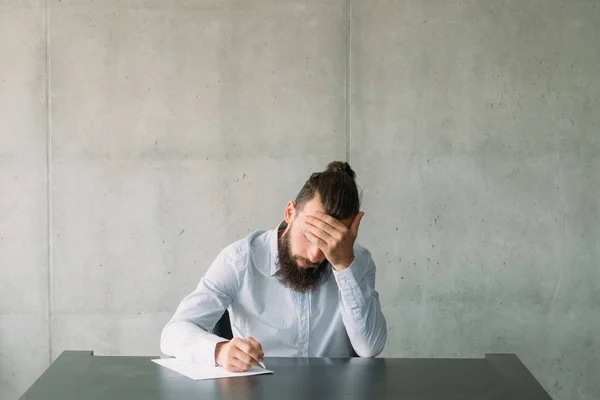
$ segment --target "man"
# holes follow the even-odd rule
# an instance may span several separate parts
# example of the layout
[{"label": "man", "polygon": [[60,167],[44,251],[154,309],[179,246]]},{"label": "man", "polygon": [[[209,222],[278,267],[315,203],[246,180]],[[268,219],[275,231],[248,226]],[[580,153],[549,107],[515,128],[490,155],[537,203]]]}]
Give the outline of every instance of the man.
[{"label": "man", "polygon": [[[276,230],[258,231],[226,247],[216,258],[195,290],[182,300],[174,315],[164,328],[161,337],[161,352],[192,363],[218,364],[230,371],[244,371],[261,361],[265,355],[292,357],[349,357],[353,352],[362,357],[374,357],[382,351],[387,339],[386,321],[381,311],[378,294],[374,288],[376,267],[369,251],[355,243],[361,218],[365,214],[359,211],[360,203],[354,172],[346,162],[331,162],[325,171],[312,174],[299,193],[295,201],[289,201],[284,210],[284,220]],[[225,310],[229,311],[234,339],[228,341],[210,332]]]}]

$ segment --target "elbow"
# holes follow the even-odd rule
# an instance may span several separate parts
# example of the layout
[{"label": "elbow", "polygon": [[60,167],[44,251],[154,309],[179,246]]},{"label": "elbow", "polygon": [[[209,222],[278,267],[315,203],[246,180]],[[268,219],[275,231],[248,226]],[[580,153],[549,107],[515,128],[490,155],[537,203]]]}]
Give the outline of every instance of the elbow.
[{"label": "elbow", "polygon": [[173,354],[171,347],[169,343],[169,327],[170,323],[163,328],[163,329],[161,333],[160,340],[160,351],[165,355],[172,356]]},{"label": "elbow", "polygon": [[160,345],[160,352],[165,355],[169,355],[169,353],[167,343],[165,339],[161,336]]},{"label": "elbow", "polygon": [[356,352],[359,357],[368,358],[373,358],[379,355],[383,350],[386,344],[387,340],[387,327],[384,319],[382,326],[378,332],[374,335],[370,346],[366,346],[360,349],[356,349]]},{"label": "elbow", "polygon": [[375,346],[363,349],[362,348],[359,352],[357,349],[357,354],[359,357],[366,358],[373,358],[378,356],[383,350],[385,346],[385,342],[384,340],[381,344],[377,343]]},{"label": "elbow", "polygon": [[365,351],[357,351],[357,355],[362,358],[373,358],[380,354],[381,350],[372,349],[368,349]]}]

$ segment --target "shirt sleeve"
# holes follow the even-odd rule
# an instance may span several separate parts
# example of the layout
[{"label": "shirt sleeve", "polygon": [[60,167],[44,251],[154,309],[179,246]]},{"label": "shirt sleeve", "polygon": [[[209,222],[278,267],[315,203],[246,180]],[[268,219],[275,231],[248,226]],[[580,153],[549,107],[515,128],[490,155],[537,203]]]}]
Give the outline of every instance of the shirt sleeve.
[{"label": "shirt sleeve", "polygon": [[339,289],[340,309],[342,319],[352,346],[358,355],[362,357],[374,357],[381,353],[387,340],[387,327],[385,318],[381,310],[379,295],[375,289],[375,283],[376,267],[369,251],[363,248],[355,249],[355,259],[349,267],[340,271],[333,269],[333,273]]},{"label": "shirt sleeve", "polygon": [[210,332],[234,299],[238,292],[239,284],[239,275],[236,268],[235,253],[229,248],[225,248],[216,258],[200,281],[196,289],[182,300],[173,316],[163,329],[161,335],[160,347],[164,354],[193,363],[215,365],[214,355],[216,344],[227,340]]}]

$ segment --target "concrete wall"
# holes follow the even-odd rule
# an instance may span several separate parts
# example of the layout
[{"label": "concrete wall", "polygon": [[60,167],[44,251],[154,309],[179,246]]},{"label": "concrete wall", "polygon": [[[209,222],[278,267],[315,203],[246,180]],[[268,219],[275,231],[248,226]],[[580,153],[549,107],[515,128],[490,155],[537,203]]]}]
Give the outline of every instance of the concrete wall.
[{"label": "concrete wall", "polygon": [[12,400],[47,368],[49,357],[48,284],[48,207],[46,117],[46,89],[47,85],[46,64],[45,16],[44,1],[31,1],[23,2],[0,2],[0,399]]},{"label": "concrete wall", "polygon": [[390,331],[385,356],[481,357],[487,352],[516,352],[556,399],[590,400],[600,398],[600,340],[600,79],[600,6],[594,1],[319,1],[140,1],[4,0],[0,7],[0,398],[14,400],[64,349],[92,349],[98,354],[157,355],[160,330],[183,296],[192,290],[220,248],[253,230],[277,226],[286,201],[294,196],[308,174],[334,159],[349,159],[364,191],[364,217],[359,240],[372,250],[379,266],[378,285]]},{"label": "concrete wall", "polygon": [[435,356],[479,356],[486,352],[516,352],[556,399],[600,399],[600,295],[600,3],[593,1],[539,1],[445,1],[353,2],[352,25],[352,160],[365,184],[365,210],[363,240],[378,256],[386,313],[392,317],[386,355]]}]

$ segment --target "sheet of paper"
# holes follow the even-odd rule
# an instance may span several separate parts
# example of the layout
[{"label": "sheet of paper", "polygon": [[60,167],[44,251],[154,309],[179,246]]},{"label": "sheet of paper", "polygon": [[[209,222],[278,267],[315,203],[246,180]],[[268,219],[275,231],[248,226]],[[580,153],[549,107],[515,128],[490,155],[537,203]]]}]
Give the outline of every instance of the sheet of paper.
[{"label": "sheet of paper", "polygon": [[194,380],[213,379],[231,377],[237,377],[255,375],[273,373],[272,371],[262,368],[258,366],[254,366],[244,372],[230,372],[221,367],[195,364],[186,362],[173,358],[169,359],[153,359],[152,361],[164,367],[168,368]]}]

